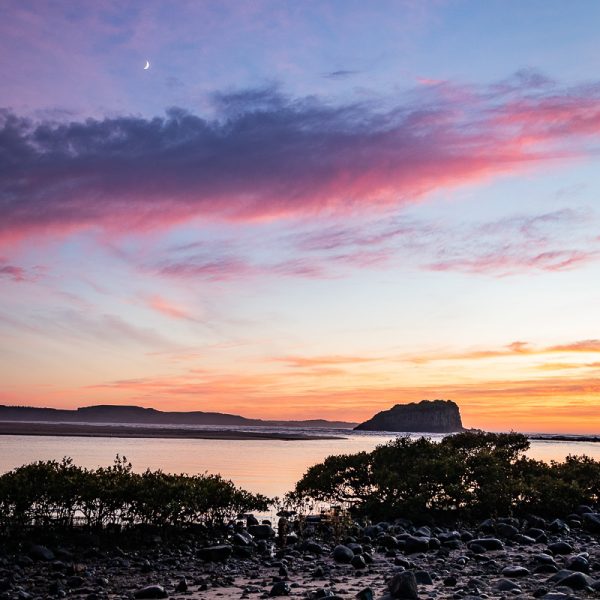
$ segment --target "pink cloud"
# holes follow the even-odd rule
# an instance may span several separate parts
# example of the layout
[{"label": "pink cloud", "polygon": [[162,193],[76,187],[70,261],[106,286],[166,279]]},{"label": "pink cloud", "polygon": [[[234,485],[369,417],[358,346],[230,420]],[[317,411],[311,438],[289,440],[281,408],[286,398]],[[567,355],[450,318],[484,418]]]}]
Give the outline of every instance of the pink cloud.
[{"label": "pink cloud", "polygon": [[161,296],[159,295],[153,295],[147,299],[148,305],[154,310],[162,314],[175,319],[194,320],[192,316],[187,311]]},{"label": "pink cloud", "polygon": [[4,264],[0,263],[0,277],[5,277],[11,279],[16,282],[22,282],[27,280],[25,269],[14,265],[8,264]]},{"label": "pink cloud", "polygon": [[460,271],[479,274],[484,273],[490,273],[500,275],[508,275],[529,272],[533,270],[548,271],[562,271],[572,269],[589,262],[595,261],[599,255],[599,251],[567,250],[556,250],[537,253],[522,253],[500,252],[493,254],[471,257],[464,256],[454,259],[442,260],[428,264],[427,268],[436,271]]},{"label": "pink cloud", "polygon": [[490,86],[486,89],[446,85],[421,87],[414,97],[385,110],[362,104],[334,106],[316,99],[290,98],[273,89],[241,91],[235,94],[215,95],[219,118],[210,121],[174,108],[164,118],[112,117],[66,122],[32,121],[5,111],[0,115],[0,192],[5,198],[0,238],[97,226],[114,231],[146,230],[198,218],[208,219],[253,220],[322,213],[361,213],[417,200],[437,189],[470,183],[531,167],[546,161],[586,155],[589,141],[600,129],[600,91],[597,86],[566,88],[537,86],[523,81],[508,94]]}]

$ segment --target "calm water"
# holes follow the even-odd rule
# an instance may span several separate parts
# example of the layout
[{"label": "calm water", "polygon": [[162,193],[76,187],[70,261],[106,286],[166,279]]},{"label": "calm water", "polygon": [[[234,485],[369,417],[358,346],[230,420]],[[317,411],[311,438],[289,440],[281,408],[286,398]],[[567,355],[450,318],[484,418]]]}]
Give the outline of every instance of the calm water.
[{"label": "calm water", "polygon": [[[142,471],[148,468],[180,473],[218,473],[244,488],[270,496],[282,495],[291,489],[309,466],[321,461],[328,455],[372,450],[377,445],[394,438],[389,434],[337,431],[332,433],[343,435],[346,439],[305,441],[150,439],[58,437],[0,436],[0,473],[35,460],[59,459],[69,455],[79,465],[91,468],[111,464],[118,452],[132,462],[135,471]],[[532,441],[529,456],[544,460],[562,460],[567,454],[584,454],[600,460],[600,443],[545,441]],[[442,437],[434,434],[431,438]]]}]

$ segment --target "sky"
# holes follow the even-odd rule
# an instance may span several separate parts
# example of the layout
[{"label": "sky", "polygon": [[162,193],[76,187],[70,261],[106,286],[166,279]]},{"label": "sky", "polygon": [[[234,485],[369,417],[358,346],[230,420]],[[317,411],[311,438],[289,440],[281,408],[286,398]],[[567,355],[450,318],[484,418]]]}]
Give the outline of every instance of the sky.
[{"label": "sky", "polygon": [[133,404],[161,409],[219,411],[260,418],[362,420],[395,404],[445,397],[459,403],[465,426],[497,430],[600,433],[600,39],[597,34],[600,4],[594,1],[327,0],[292,2],[262,0],[99,2],[3,0],[0,11],[0,403],[67,408],[96,404]]}]

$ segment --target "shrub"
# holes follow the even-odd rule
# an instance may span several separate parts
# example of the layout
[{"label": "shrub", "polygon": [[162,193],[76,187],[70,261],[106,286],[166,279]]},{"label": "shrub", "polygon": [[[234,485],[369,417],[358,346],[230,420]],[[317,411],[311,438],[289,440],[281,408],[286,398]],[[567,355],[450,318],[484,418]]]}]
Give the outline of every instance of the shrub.
[{"label": "shrub", "polygon": [[270,502],[266,497],[237,488],[233,483],[217,475],[176,475],[148,470],[142,474],[133,473],[131,464],[118,455],[113,465],[90,470],[75,466],[71,460],[37,462],[17,468],[0,476],[0,525],[5,529],[17,530],[29,527],[52,527],[70,528],[79,523],[89,528],[101,529],[113,524],[126,527],[131,525],[180,526],[202,523],[217,525],[235,517],[239,512],[266,511]]},{"label": "shrub", "polygon": [[398,517],[421,518],[464,519],[535,512],[544,515],[568,513],[579,503],[596,503],[600,498],[600,463],[587,457],[568,457],[564,463],[545,463],[527,458],[524,454],[529,447],[527,437],[517,433],[498,434],[479,432],[466,432],[446,437],[438,443],[424,437],[415,439],[400,437],[365,454],[331,456],[308,470],[288,498],[292,502],[320,501],[342,503],[356,514],[374,519],[386,519]]}]

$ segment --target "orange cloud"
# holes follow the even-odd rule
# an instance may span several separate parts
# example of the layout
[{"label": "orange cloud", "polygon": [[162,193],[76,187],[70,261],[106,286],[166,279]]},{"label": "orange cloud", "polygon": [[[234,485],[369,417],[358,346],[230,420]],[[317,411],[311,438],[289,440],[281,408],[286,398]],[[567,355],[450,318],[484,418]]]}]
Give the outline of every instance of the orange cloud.
[{"label": "orange cloud", "polygon": [[101,390],[103,399],[108,395],[124,403],[133,401],[147,405],[178,410],[209,410],[240,413],[252,417],[278,419],[323,418],[360,421],[395,404],[434,398],[452,398],[459,404],[466,426],[495,430],[600,432],[600,378],[592,376],[567,377],[559,376],[518,380],[485,380],[462,383],[401,385],[375,377],[353,380],[337,377],[316,383],[312,375],[295,372],[241,374],[200,372],[190,372],[170,377],[123,380],[88,387],[86,394]]},{"label": "orange cloud", "polygon": [[305,368],[306,367],[317,367],[331,365],[368,363],[379,360],[380,359],[369,357],[350,356],[336,355],[331,356],[325,356],[307,357],[291,356],[274,358],[273,361],[282,362],[291,367]]},{"label": "orange cloud", "polygon": [[411,362],[420,363],[426,363],[435,361],[452,360],[473,360],[524,355],[541,355],[565,353],[600,353],[600,340],[596,339],[590,339],[570,343],[538,348],[532,347],[529,343],[521,341],[516,341],[509,344],[502,348],[496,349],[475,350],[466,352],[454,353],[443,353],[413,356],[408,358]]}]

